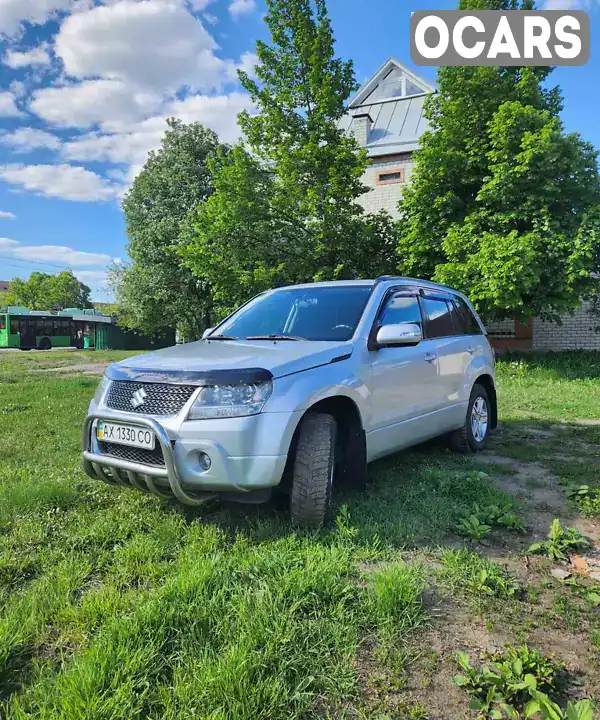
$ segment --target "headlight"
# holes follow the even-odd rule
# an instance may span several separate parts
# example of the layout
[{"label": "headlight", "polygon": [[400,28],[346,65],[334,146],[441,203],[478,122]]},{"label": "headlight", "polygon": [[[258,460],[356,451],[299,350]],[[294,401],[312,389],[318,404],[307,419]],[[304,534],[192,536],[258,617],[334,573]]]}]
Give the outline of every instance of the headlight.
[{"label": "headlight", "polygon": [[93,398],[93,402],[97,405],[99,405],[111,381],[105,375],[97,388]]},{"label": "headlight", "polygon": [[264,405],[272,392],[272,381],[246,384],[205,386],[190,409],[188,419],[225,418],[247,416],[260,413]]}]

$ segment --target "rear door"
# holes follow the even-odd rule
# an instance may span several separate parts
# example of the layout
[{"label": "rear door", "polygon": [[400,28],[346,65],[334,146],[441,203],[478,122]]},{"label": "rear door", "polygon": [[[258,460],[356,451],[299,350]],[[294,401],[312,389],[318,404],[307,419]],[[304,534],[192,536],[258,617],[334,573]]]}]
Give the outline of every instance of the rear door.
[{"label": "rear door", "polygon": [[426,291],[422,297],[425,325],[425,334],[429,341],[435,343],[438,360],[438,367],[440,388],[439,407],[445,409],[456,408],[458,418],[462,418],[462,409],[459,404],[463,398],[464,392],[463,388],[468,367],[475,349],[473,341],[464,331],[454,295],[431,291]]},{"label": "rear door", "polygon": [[[410,444],[419,433],[415,426],[423,416],[439,407],[440,392],[435,344],[426,339],[414,346],[384,347],[371,351],[371,384],[372,420],[369,453],[371,458],[379,456]],[[417,291],[394,290],[388,294],[378,314],[374,331],[388,324],[413,323],[423,328],[423,320]]]}]

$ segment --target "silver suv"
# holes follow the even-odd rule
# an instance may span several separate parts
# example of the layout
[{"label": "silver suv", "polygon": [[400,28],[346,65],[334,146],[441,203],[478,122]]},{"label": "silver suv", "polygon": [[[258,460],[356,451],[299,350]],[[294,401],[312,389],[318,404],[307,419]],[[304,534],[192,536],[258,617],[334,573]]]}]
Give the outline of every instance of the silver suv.
[{"label": "silver suv", "polygon": [[324,521],[333,485],[365,489],[368,462],[445,433],[460,452],[483,450],[497,417],[493,354],[482,323],[465,295],[440,285],[408,278],[384,276],[375,281],[342,281],[291,286],[265,292],[246,303],[199,341],[134,357],[110,366],[91,403],[83,432],[83,467],[89,476],[196,506],[215,496],[243,502],[265,502],[276,485],[289,490],[292,520],[298,524],[317,525]]}]

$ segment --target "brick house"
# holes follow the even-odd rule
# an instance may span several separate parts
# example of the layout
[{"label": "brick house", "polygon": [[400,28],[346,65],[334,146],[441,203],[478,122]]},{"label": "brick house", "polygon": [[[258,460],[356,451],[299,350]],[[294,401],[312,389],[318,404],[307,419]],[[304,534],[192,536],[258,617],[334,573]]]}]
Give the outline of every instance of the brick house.
[{"label": "brick house", "polygon": [[11,282],[7,281],[0,280],[0,292],[4,292],[9,290],[10,283]]},{"label": "brick house", "polygon": [[[413,170],[412,154],[418,147],[420,137],[429,125],[423,115],[424,102],[428,95],[436,92],[435,87],[415,74],[394,58],[390,58],[382,66],[359,90],[349,104],[348,112],[341,122],[341,128],[355,136],[359,144],[366,149],[370,164],[363,177],[363,183],[371,189],[362,197],[361,202],[367,211],[387,210],[394,217],[398,217],[398,204],[404,188],[409,181]],[[500,348],[529,350],[600,349],[600,333],[594,329],[600,324],[600,320],[589,314],[590,306],[585,302],[574,314],[563,316],[561,325],[534,319],[525,325],[511,320],[488,325],[489,334]]]}]

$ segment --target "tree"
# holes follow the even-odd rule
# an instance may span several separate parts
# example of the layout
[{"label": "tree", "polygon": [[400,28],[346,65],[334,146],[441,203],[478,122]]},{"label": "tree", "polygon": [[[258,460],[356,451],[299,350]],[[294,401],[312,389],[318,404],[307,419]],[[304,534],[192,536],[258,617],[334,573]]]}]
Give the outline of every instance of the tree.
[{"label": "tree", "polygon": [[[597,267],[600,232],[600,187],[596,151],[576,134],[565,134],[558,112],[562,109],[560,90],[543,87],[552,68],[498,67],[442,67],[438,73],[439,93],[428,99],[425,112],[431,128],[421,139],[411,186],[404,195],[400,207],[402,215],[399,225],[399,268],[404,273],[432,279],[464,290],[486,318],[537,316],[551,318],[576,307],[594,289],[591,274]],[[462,0],[460,9],[512,9],[518,5],[517,0]]]},{"label": "tree", "polygon": [[6,305],[27,307],[31,310],[41,310],[58,311],[69,307],[78,308],[91,308],[90,295],[90,288],[78,280],[69,269],[54,275],[34,271],[26,281],[16,277],[11,281],[9,290],[4,301]]},{"label": "tree", "polygon": [[266,18],[273,44],[257,43],[256,81],[243,71],[238,75],[258,111],[254,115],[243,111],[238,118],[246,142],[235,147],[231,154],[214,162],[215,194],[197,211],[196,234],[182,253],[195,274],[211,285],[216,300],[229,308],[268,286],[297,282],[373,275],[393,268],[393,228],[389,217],[385,214],[367,215],[357,201],[366,190],[361,180],[367,164],[366,153],[338,127],[346,108],[345,102],[356,87],[352,63],[335,58],[333,35],[324,0],[267,0],[268,10]]},{"label": "tree", "polygon": [[186,337],[198,337],[206,325],[210,298],[205,284],[186,267],[177,251],[189,232],[186,226],[190,211],[205,201],[212,191],[212,182],[207,160],[219,149],[225,150],[215,133],[198,123],[186,124],[171,118],[160,149],[150,153],[146,163],[123,200],[128,241],[127,249],[132,263],[111,266],[109,273],[109,283],[114,291],[120,308],[122,322],[127,326],[151,334],[163,329],[178,327]]}]

